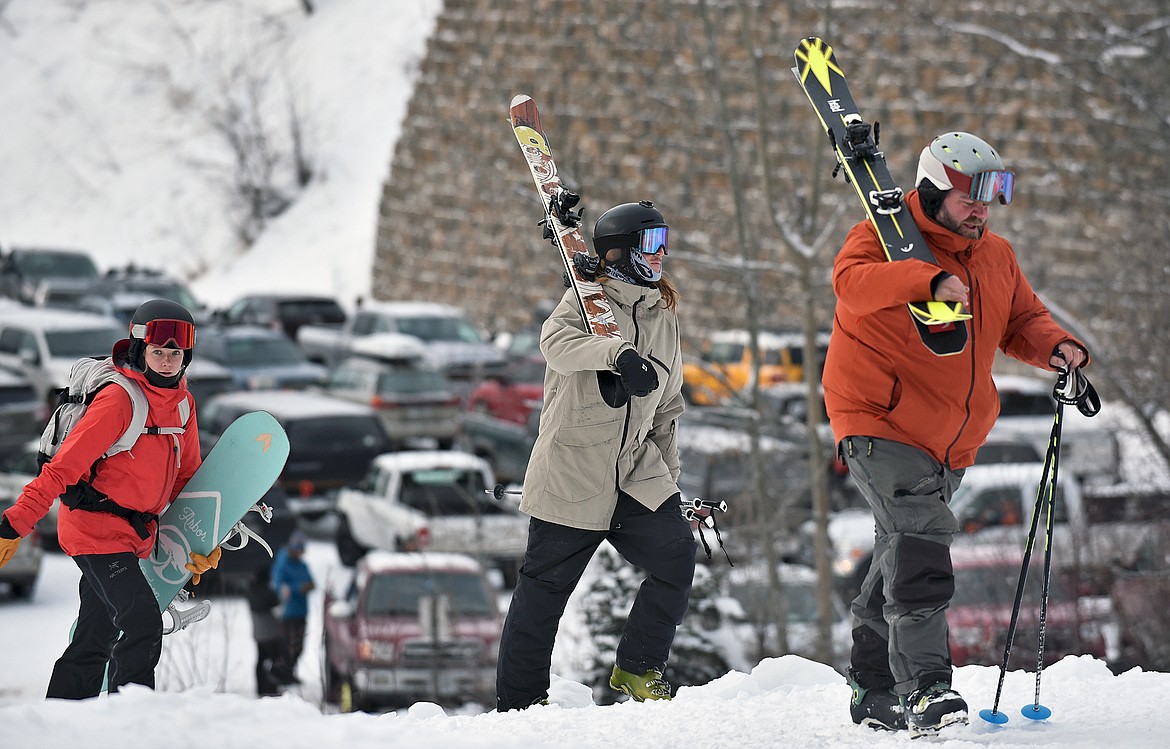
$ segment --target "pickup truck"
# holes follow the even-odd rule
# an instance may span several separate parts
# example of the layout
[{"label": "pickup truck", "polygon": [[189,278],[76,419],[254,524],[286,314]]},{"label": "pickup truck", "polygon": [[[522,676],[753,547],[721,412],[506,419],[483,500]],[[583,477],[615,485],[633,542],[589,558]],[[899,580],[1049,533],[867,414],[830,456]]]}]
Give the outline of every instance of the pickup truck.
[{"label": "pickup truck", "polygon": [[[1084,486],[1065,471],[1062,455],[1053,526],[1053,565],[1076,574],[1082,594],[1106,596],[1118,570],[1142,569],[1149,565],[1142,555],[1168,533],[1170,526],[1170,501],[1164,506],[1141,500],[1139,493],[1120,485],[1105,487]],[[967,468],[962,482],[949,503],[963,533],[973,542],[1023,547],[1035,505],[1043,463],[978,464]],[[833,540],[838,590],[844,600],[851,601],[870,565],[874,522],[867,508],[838,513],[830,522],[829,533]],[[1033,557],[1043,556],[1046,516],[1041,514]]]},{"label": "pickup truck", "polygon": [[[995,380],[1000,402],[1000,414],[988,438],[1024,440],[1033,445],[1042,456],[1045,452],[1050,438],[1055,408],[1052,392],[1054,380],[997,374]],[[1100,421],[1101,417],[1090,419],[1080,414],[1075,407],[1065,407],[1063,411],[1061,442],[1061,471],[1087,484],[1106,485],[1116,483],[1120,477],[1120,454],[1117,436]]]},{"label": "pickup truck", "polygon": [[472,556],[489,568],[498,568],[506,584],[513,584],[526,549],[528,520],[512,501],[496,501],[487,492],[496,482],[488,462],[458,450],[444,451],[414,450],[382,454],[373,460],[365,479],[359,485],[341,490],[335,503],[339,518],[336,540],[340,560],[347,565],[354,565],[368,550],[461,552]]},{"label": "pickup truck", "polygon": [[331,366],[355,354],[387,359],[420,354],[426,364],[441,370],[455,382],[473,382],[500,371],[507,361],[504,353],[484,339],[480,332],[462,310],[452,306],[426,302],[366,302],[340,326],[304,325],[297,331],[297,343],[311,360]]}]

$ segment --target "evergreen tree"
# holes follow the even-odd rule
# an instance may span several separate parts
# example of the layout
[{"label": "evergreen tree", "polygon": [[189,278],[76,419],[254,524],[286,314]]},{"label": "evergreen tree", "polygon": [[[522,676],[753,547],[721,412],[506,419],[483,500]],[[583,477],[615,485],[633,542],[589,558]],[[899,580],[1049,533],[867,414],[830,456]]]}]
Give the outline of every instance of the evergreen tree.
[{"label": "evergreen tree", "polygon": [[[645,577],[644,573],[626,562],[608,543],[603,543],[592,562],[581,604],[587,629],[597,652],[588,662],[582,675],[584,683],[593,687],[595,698],[600,702],[613,702],[618,696],[608,685],[617,647],[638,589]],[[707,627],[721,624],[721,615],[716,603],[716,583],[706,567],[699,566],[696,571],[688,613],[676,634],[665,677],[674,687],[705,684],[731,670],[723,651],[708,634]]]}]

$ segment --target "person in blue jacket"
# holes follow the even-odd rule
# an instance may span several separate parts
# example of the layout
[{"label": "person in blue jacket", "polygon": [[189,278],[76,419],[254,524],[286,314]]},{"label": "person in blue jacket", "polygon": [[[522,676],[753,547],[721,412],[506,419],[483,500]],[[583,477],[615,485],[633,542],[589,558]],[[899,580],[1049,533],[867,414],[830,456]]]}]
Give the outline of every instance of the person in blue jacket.
[{"label": "person in blue jacket", "polygon": [[274,664],[272,670],[274,677],[286,683],[300,683],[295,674],[296,666],[303,651],[308,611],[308,593],[316,587],[310,570],[303,558],[306,542],[304,534],[294,530],[287,545],[278,552],[272,567],[271,586],[281,602],[276,611],[280,622],[284,649]]}]

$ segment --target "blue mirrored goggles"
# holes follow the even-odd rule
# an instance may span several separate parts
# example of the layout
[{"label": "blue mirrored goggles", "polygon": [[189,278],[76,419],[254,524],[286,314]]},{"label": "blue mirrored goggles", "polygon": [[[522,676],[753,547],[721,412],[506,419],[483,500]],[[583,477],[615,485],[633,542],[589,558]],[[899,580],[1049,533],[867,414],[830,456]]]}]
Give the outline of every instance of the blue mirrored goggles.
[{"label": "blue mirrored goggles", "polygon": [[639,249],[643,254],[650,255],[655,255],[661,252],[663,255],[667,255],[667,241],[668,227],[656,227],[639,231]]},{"label": "blue mirrored goggles", "polygon": [[1014,182],[1014,175],[1011,171],[993,170],[974,174],[971,178],[971,182],[968,194],[972,200],[988,203],[998,197],[1001,204],[1010,204],[1013,196]]}]

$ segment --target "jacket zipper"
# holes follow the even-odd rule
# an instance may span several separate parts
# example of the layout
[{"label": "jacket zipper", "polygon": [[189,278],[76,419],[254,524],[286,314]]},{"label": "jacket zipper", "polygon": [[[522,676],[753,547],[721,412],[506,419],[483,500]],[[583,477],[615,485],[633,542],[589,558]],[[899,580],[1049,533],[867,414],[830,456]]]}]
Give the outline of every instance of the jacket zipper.
[{"label": "jacket zipper", "polygon": [[[632,414],[632,397],[628,397],[625,410],[622,433],[617,459],[615,463],[615,488],[620,492],[620,457],[625,446]],[[634,331],[633,345],[637,352],[640,335],[640,331],[637,318],[638,306],[645,298],[641,297],[633,303],[631,310],[631,315]]]},{"label": "jacket zipper", "polygon": [[[947,447],[944,457],[944,466],[950,469],[950,456],[951,450],[961,437],[971,416],[971,399],[973,395],[976,361],[976,332],[974,323],[978,318],[979,310],[972,309],[972,317],[968,325],[968,337],[969,359],[970,365],[968,391],[964,402],[965,416],[954,437]],[[976,298],[975,289],[975,280],[971,273],[970,268],[957,256],[958,262],[964,270],[973,307]],[[971,250],[967,250],[963,254],[969,256]]]}]

